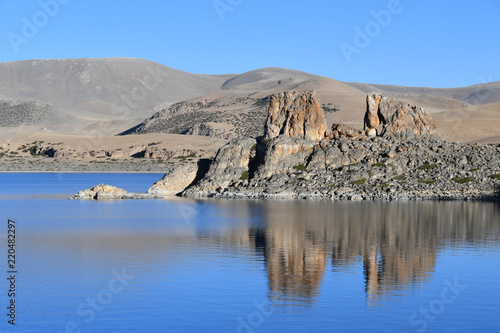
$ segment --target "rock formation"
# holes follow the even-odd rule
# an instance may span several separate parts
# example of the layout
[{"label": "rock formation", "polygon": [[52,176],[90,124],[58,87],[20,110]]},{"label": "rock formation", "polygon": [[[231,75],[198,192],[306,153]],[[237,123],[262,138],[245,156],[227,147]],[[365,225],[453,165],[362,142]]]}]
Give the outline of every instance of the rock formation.
[{"label": "rock formation", "polygon": [[[448,143],[433,135],[436,129],[433,119],[420,108],[374,93],[368,94],[364,132],[342,124],[333,124],[331,133],[327,133],[324,116],[313,90],[281,93],[271,96],[264,136],[257,139],[249,138],[234,139],[219,149],[206,174],[200,168],[186,167],[168,173],[145,194],[138,198],[163,196],[182,192],[182,196],[214,197],[317,198],[361,200],[374,199],[390,200],[403,199],[481,199],[498,197],[500,193],[500,147]],[[94,187],[90,193],[79,193],[80,197],[98,198],[108,198],[107,190],[96,191]],[[117,197],[130,198],[119,191]]]},{"label": "rock formation", "polygon": [[101,184],[93,187],[79,192],[75,196],[75,198],[82,199],[114,199],[124,197],[128,193],[126,190],[109,185]]},{"label": "rock formation", "polygon": [[259,179],[265,179],[274,175],[277,175],[294,171],[299,165],[304,164],[307,157],[312,154],[314,146],[319,142],[307,139],[294,139],[281,135],[268,142],[264,148],[262,162],[258,167],[254,178]]},{"label": "rock formation", "polygon": [[256,154],[256,148],[257,144],[255,139],[248,138],[246,139],[234,139],[224,146],[220,148],[206,175],[202,180],[192,187],[187,189],[187,193],[194,195],[197,193],[212,193],[223,190],[229,186],[238,182],[249,178],[249,167]]},{"label": "rock formation", "polygon": [[267,119],[265,129],[265,139],[271,139],[279,135],[283,135],[287,137],[314,140],[320,140],[324,138],[326,134],[326,125],[324,112],[314,91],[289,91],[277,94],[271,96]]},{"label": "rock formation", "polygon": [[436,127],[434,120],[422,108],[397,100],[383,96],[377,92],[371,92],[367,97],[367,108],[364,121],[364,127],[367,136],[384,136],[391,135],[401,139],[412,139],[416,137],[428,137],[435,133]]},{"label": "rock formation", "polygon": [[161,179],[156,182],[148,189],[147,193],[156,197],[162,197],[173,196],[177,195],[194,182],[196,178],[198,171],[198,166],[193,164],[187,164],[174,169],[169,170]]},{"label": "rock formation", "polygon": [[304,159],[311,154],[314,146],[318,141],[324,139],[326,134],[326,124],[324,114],[314,91],[295,91],[275,94],[270,97],[270,102],[263,140],[258,140],[250,138],[233,140],[219,150],[205,178],[193,187],[188,189],[184,194],[196,196],[200,194],[207,195],[223,191],[228,187],[253,179],[265,179],[271,176],[292,171],[298,164],[303,163]]},{"label": "rock formation", "polygon": [[199,123],[192,126],[187,129],[180,134],[191,135],[206,136],[215,137],[217,136],[216,132],[213,127],[207,124],[203,123]]},{"label": "rock formation", "polygon": [[343,124],[338,123],[334,123],[331,129],[332,131],[329,137],[332,139],[337,139],[342,136],[351,138],[352,137],[357,137],[363,134],[358,130],[350,126]]}]

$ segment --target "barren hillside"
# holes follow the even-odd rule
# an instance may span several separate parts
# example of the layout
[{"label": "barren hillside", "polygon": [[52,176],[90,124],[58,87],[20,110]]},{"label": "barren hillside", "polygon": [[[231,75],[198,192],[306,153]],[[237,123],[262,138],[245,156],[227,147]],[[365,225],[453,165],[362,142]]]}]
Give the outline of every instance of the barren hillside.
[{"label": "barren hillside", "polygon": [[367,92],[376,90],[390,96],[422,107],[433,115],[444,137],[450,140],[488,142],[500,142],[500,81],[467,87],[446,89],[442,88],[408,87],[345,82],[298,71],[273,67],[255,70],[240,74],[218,75],[204,75],[187,73],[146,60],[125,58],[100,59],[35,60],[0,63],[0,126],[3,132],[21,133],[75,134],[93,136],[124,134],[166,133],[207,136],[226,139],[236,137],[261,135],[267,113],[268,95],[288,90],[315,89],[326,114],[328,126],[338,121],[361,129]]},{"label": "barren hillside", "polygon": [[114,134],[129,127],[154,113],[152,107],[161,103],[165,106],[184,100],[220,90],[221,85],[233,75],[212,76],[192,74],[174,69],[146,60],[126,58],[108,58],[100,59],[35,60],[0,63],[0,95],[3,102],[0,112],[13,114],[14,110],[5,107],[12,101],[28,103],[25,107],[17,109],[28,109],[36,103],[49,104],[53,107],[51,112],[35,123],[23,120],[23,116],[9,116],[20,121],[0,124],[4,127],[14,127],[20,125],[35,125],[28,129],[33,132],[96,134]]}]

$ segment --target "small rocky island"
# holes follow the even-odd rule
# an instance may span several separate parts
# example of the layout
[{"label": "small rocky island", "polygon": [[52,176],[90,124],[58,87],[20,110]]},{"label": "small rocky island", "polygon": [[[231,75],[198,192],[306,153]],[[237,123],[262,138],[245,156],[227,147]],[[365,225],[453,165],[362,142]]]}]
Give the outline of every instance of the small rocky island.
[{"label": "small rocky island", "polygon": [[73,197],[79,199],[130,199],[159,198],[171,196],[242,198],[309,198],[363,200],[425,200],[429,199],[466,200],[491,200],[500,198],[500,147],[491,145],[463,144],[447,142],[437,136],[434,120],[422,108],[373,92],[368,95],[363,130],[358,130],[343,124],[334,124],[329,131],[326,124],[324,112],[314,90],[302,91],[290,91],[270,96],[269,109],[264,135],[258,138],[237,138],[221,147],[212,161],[200,160],[197,165],[186,165],[170,170],[145,193],[129,193],[122,189],[102,184],[78,193]]}]

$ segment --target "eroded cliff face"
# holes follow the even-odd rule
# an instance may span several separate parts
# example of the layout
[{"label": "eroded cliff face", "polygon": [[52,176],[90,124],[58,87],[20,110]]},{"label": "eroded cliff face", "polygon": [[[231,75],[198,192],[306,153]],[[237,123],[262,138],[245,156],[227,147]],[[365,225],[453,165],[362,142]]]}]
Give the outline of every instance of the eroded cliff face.
[{"label": "eroded cliff face", "polygon": [[184,195],[199,196],[203,196],[222,191],[228,187],[249,178],[249,170],[251,163],[255,159],[257,142],[254,139],[249,138],[245,139],[234,139],[224,146],[220,148],[206,175],[196,184],[184,191]]},{"label": "eroded cliff face", "polygon": [[317,97],[315,91],[311,90],[305,91],[289,91],[272,95],[270,101],[268,112],[268,116],[265,127],[265,139],[271,139],[281,135],[286,137],[313,140],[321,140],[326,136],[327,128],[324,112],[320,105]]},{"label": "eroded cliff face", "polygon": [[271,95],[264,136],[258,139],[234,139],[220,149],[205,177],[197,184],[185,191],[184,195],[195,196],[200,195],[204,196],[219,193],[229,187],[249,184],[252,179],[266,179],[274,175],[281,174],[293,171],[296,166],[304,161],[313,151],[313,147],[327,135],[324,113],[314,91],[294,91]]}]

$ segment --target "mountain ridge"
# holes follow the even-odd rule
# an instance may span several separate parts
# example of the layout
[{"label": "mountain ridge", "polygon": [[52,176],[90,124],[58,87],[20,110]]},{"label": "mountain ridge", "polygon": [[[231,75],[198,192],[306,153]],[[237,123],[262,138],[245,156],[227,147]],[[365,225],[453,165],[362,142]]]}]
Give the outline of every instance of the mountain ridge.
[{"label": "mountain ridge", "polygon": [[[310,89],[316,90],[326,113],[327,123],[342,122],[358,128],[363,125],[359,120],[364,110],[366,93],[375,90],[423,107],[434,115],[446,138],[459,140],[478,141],[498,137],[500,133],[493,124],[500,123],[500,110],[496,108],[500,100],[500,81],[457,88],[431,88],[345,82],[296,70],[273,67],[258,69],[239,74],[195,74],[168,67],[148,60],[133,58],[112,57],[108,58],[50,59],[13,61],[0,63],[0,100],[6,105],[13,100],[27,103],[25,109],[31,110],[38,105],[50,105],[51,113],[32,110],[45,116],[35,124],[22,124],[16,127],[0,123],[3,130],[37,133],[37,132],[90,135],[115,135],[148,123],[148,128],[155,128],[155,133],[200,133],[200,126],[204,128],[203,132],[226,138],[249,135],[254,136],[260,134],[265,118],[266,98],[272,94],[289,90]],[[161,122],[166,125],[151,126],[152,121]],[[477,114],[485,117],[481,123],[477,121]],[[167,125],[173,121],[179,123],[174,126]],[[25,111],[21,106],[13,109]],[[178,108],[174,113],[170,108]],[[470,120],[470,124],[462,124]]]}]

